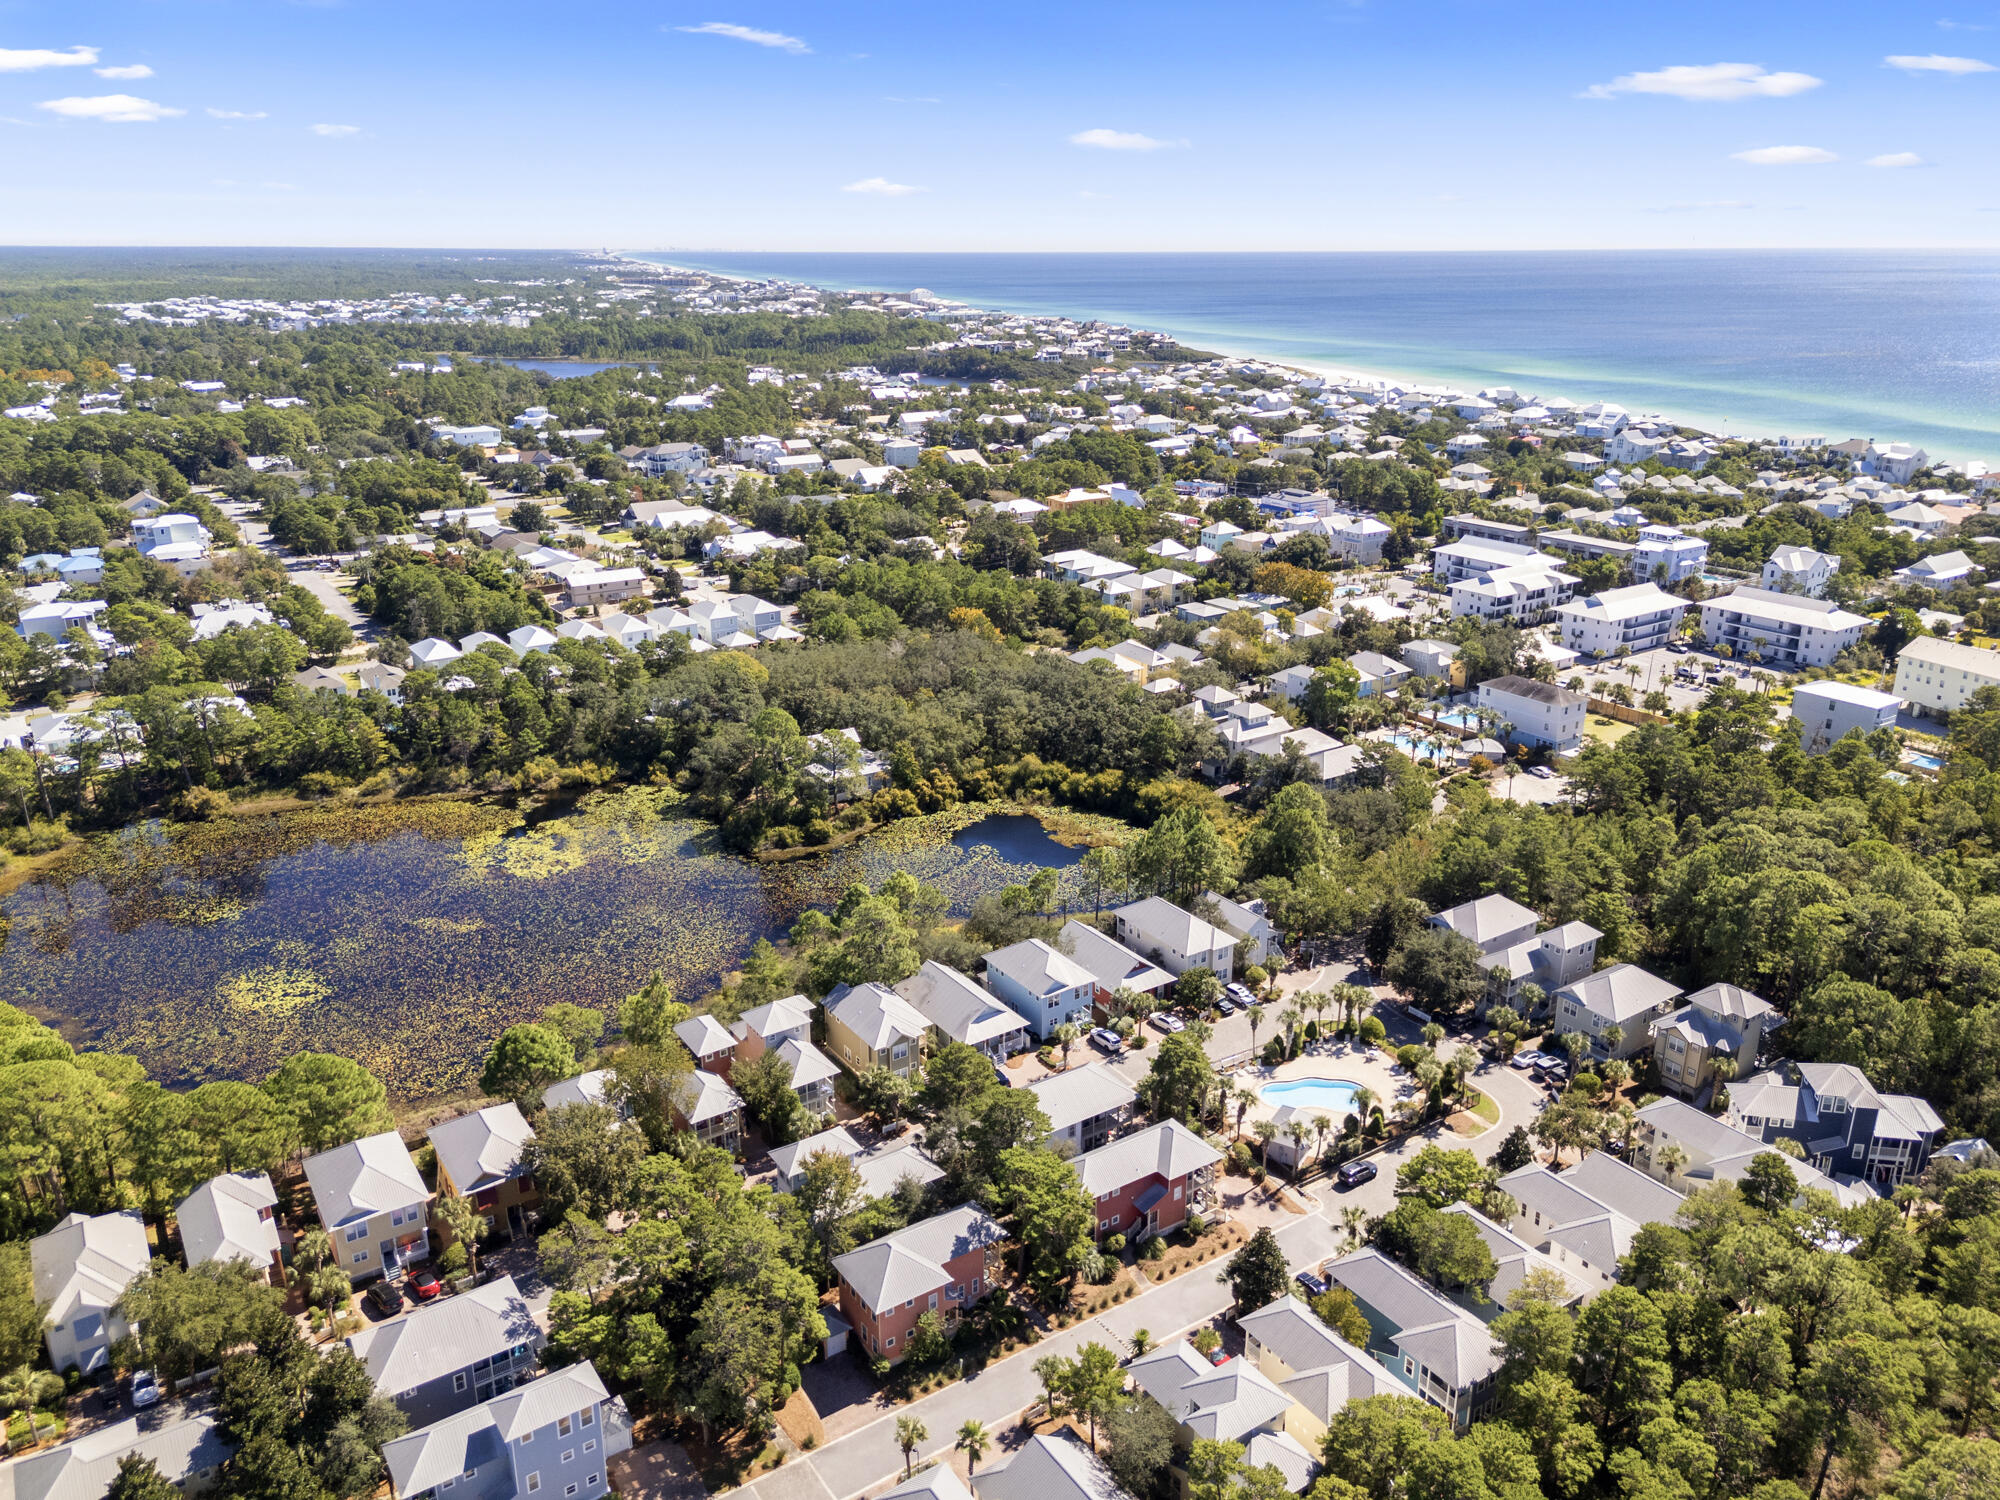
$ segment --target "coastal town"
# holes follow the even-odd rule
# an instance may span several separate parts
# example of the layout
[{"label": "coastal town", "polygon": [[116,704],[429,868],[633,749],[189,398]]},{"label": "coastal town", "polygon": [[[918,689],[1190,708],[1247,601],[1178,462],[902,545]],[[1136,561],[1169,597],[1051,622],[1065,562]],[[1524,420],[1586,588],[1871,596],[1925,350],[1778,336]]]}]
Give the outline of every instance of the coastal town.
[{"label": "coastal town", "polygon": [[204,1029],[86,1036],[51,993],[4,1007],[3,1486],[18,1500],[351,1500],[566,1499],[1226,1500],[1946,1494],[1923,1454],[1948,1441],[1986,1448],[2000,1396],[2000,1155],[2000,865],[2000,473],[1875,435],[1732,436],[1549,391],[1465,390],[1218,355],[1136,327],[679,269],[605,254],[482,263],[370,293],[100,290],[0,329],[0,554],[5,560],[0,789],[14,945],[89,943],[46,910],[130,840],[185,844],[183,930],[225,921],[259,897],[220,851],[231,827],[462,804],[536,810],[619,789],[693,817],[759,870],[852,850],[950,812],[1034,819],[1067,858],[962,904],[901,869],[742,947],[702,983],[529,1004],[488,1032],[427,1020],[444,1087],[420,1093],[382,1068],[373,1038],[321,1052],[283,1027],[348,997],[217,987]]}]

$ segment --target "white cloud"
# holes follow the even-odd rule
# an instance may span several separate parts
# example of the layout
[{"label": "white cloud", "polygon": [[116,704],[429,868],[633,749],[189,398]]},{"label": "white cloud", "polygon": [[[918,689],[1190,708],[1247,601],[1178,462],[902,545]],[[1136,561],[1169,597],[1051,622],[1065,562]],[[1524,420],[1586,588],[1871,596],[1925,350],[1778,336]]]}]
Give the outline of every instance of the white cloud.
[{"label": "white cloud", "polygon": [[86,97],[72,96],[38,103],[37,107],[65,117],[101,120],[108,123],[147,123],[185,114],[184,110],[126,94]]},{"label": "white cloud", "polygon": [[1901,152],[1880,155],[1870,158],[1867,162],[1867,166],[1879,168],[1912,168],[1926,165],[1924,159],[1915,152]]},{"label": "white cloud", "polygon": [[757,46],[779,50],[797,55],[810,53],[812,49],[800,38],[779,32],[758,29],[734,23],[710,22],[695,26],[680,26],[673,29],[687,34],[719,36],[743,41]]},{"label": "white cloud", "polygon": [[1725,62],[1705,65],[1682,65],[1620,76],[1609,83],[1592,85],[1581,97],[1606,100],[1622,94],[1664,95],[1699,102],[1732,101],[1756,97],[1789,97],[1820,86],[1822,79],[1800,72],[1768,72],[1759,64]]},{"label": "white cloud", "polygon": [[353,136],[360,133],[361,127],[345,124],[316,123],[308,127],[311,132],[322,137],[333,138]]},{"label": "white cloud", "polygon": [[97,76],[111,80],[125,81],[145,79],[154,76],[154,71],[150,66],[142,64],[102,67],[93,69]]},{"label": "white cloud", "polygon": [[892,197],[906,196],[925,191],[922,187],[894,182],[878,176],[860,180],[846,185],[842,188],[842,192]]},{"label": "white cloud", "polygon": [[47,49],[0,49],[0,72],[28,71],[54,67],[87,66],[97,64],[100,50],[96,47],[76,46],[66,51]]},{"label": "white cloud", "polygon": [[223,109],[209,107],[204,111],[209,117],[221,120],[257,120],[267,118],[267,113],[262,111],[244,111]]},{"label": "white cloud", "polygon": [[1079,146],[1109,150],[1146,152],[1186,145],[1185,141],[1172,141],[1154,138],[1140,133],[1119,131],[1105,128],[1093,128],[1069,136],[1070,143]]},{"label": "white cloud", "polygon": [[1995,71],[1994,65],[1977,59],[1932,54],[1928,55],[1891,55],[1884,59],[1884,65],[1908,72],[1923,72],[1965,75]]},{"label": "white cloud", "polygon": [[1836,154],[1821,148],[1797,145],[1786,145],[1758,148],[1732,153],[1732,159],[1759,166],[1780,166],[1829,163],[1839,159]]}]

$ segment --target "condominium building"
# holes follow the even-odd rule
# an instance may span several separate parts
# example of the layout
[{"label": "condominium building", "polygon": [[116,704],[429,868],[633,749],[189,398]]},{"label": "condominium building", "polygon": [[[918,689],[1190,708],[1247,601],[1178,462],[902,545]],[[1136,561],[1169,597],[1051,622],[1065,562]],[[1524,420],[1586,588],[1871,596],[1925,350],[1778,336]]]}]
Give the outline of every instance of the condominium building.
[{"label": "condominium building", "polygon": [[1574,599],[1557,609],[1564,647],[1574,651],[1598,657],[1614,655],[1621,650],[1636,652],[1662,646],[1673,638],[1687,609],[1686,602],[1664,591],[1654,582],[1644,582],[1630,586],[1603,590],[1584,599]]},{"label": "condominium building", "polygon": [[1501,716],[1500,737],[1507,742],[1564,753],[1580,749],[1587,699],[1583,694],[1511,674],[1481,683],[1477,691],[1477,706]]},{"label": "condominium building", "polygon": [[1895,695],[1832,680],[1806,684],[1794,690],[1791,715],[1800,726],[1800,746],[1808,755],[1820,754],[1853,732],[1865,736],[1878,729],[1894,727],[1902,701]]},{"label": "condominium building", "polygon": [[1702,603],[1702,631],[1712,647],[1728,647],[1740,660],[1752,657],[1790,669],[1831,665],[1835,657],[1858,642],[1869,621],[1863,616],[1841,609],[1831,602],[1747,587]]},{"label": "condominium building", "polygon": [[1955,712],[1964,708],[1979,688],[2000,686],[2000,652],[1930,637],[1922,637],[1908,643],[1899,655],[1893,691],[1912,710],[1926,715]]}]

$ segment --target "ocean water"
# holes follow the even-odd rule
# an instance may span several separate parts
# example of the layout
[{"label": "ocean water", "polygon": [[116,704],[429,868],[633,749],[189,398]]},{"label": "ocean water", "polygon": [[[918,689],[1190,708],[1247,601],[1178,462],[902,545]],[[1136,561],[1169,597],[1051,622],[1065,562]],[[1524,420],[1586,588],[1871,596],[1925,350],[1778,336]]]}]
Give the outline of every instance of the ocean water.
[{"label": "ocean water", "polygon": [[1608,400],[1715,431],[1760,436],[1819,434],[1917,443],[1935,457],[2000,463],[2000,255],[1990,253],[1854,252],[1027,254],[688,253],[635,257],[733,274],[782,277],[838,289],[904,291],[917,287],[983,307],[1117,321],[1162,331],[1198,347],[1338,371],[1397,376],[1470,389],[1496,385],[1579,401]]}]

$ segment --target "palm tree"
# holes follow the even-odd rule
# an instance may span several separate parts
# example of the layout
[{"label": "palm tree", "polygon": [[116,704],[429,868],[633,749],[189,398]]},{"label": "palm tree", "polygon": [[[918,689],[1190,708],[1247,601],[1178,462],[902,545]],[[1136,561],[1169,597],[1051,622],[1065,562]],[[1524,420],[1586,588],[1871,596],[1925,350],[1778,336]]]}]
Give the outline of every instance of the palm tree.
[{"label": "palm tree", "polygon": [[1311,1135],[1311,1127],[1305,1119],[1295,1118],[1286,1125],[1285,1134],[1291,1145],[1295,1180],[1302,1180],[1305,1172],[1305,1159],[1304,1144]]},{"label": "palm tree", "polygon": [[1255,1091],[1247,1087],[1238,1086],[1230,1090],[1228,1097],[1235,1108],[1235,1126],[1236,1134],[1241,1135],[1243,1127],[1243,1120],[1248,1109],[1259,1102],[1259,1097]]},{"label": "palm tree", "polygon": [[1365,1084],[1354,1088],[1351,1096],[1356,1111],[1365,1129],[1371,1114],[1378,1100],[1377,1092]]},{"label": "palm tree", "polygon": [[1315,1161],[1323,1162],[1326,1139],[1333,1129],[1333,1121],[1329,1115],[1322,1113],[1314,1117],[1312,1128],[1315,1139]]},{"label": "palm tree", "polygon": [[1457,1077],[1459,1094],[1462,1101],[1470,1098],[1472,1091],[1471,1076],[1479,1065],[1480,1057],[1476,1049],[1467,1045],[1461,1045],[1452,1053],[1451,1064]]},{"label": "palm tree", "polygon": [[1248,1018],[1252,1040],[1252,1047],[1254,1052],[1256,1045],[1257,1035],[1263,1020],[1262,1007],[1254,1006],[1249,1009]]},{"label": "palm tree", "polygon": [[1061,1047],[1064,1070],[1068,1067],[1070,1049],[1081,1034],[1081,1027],[1076,1022],[1063,1022],[1053,1029],[1051,1036]]},{"label": "palm tree", "polygon": [[1364,1228],[1369,1217],[1367,1209],[1352,1204],[1342,1207],[1340,1218],[1342,1227],[1346,1234],[1350,1248],[1358,1246],[1361,1240]]},{"label": "palm tree", "polygon": [[1296,1031],[1302,1019],[1302,1012],[1294,1005],[1286,1008],[1281,1012],[1280,1020],[1285,1029],[1286,1045],[1288,1052],[1292,1046]]},{"label": "palm tree", "polygon": [[1153,1348],[1153,1341],[1149,1330],[1145,1328],[1139,1328],[1133,1332],[1130,1338],[1134,1358],[1142,1357]]},{"label": "palm tree", "polygon": [[1687,1151],[1677,1143],[1670,1142],[1656,1153],[1656,1159],[1669,1185],[1677,1179],[1681,1171],[1687,1166],[1689,1158]]},{"label": "palm tree", "polygon": [[895,1431],[897,1443],[905,1458],[906,1466],[906,1478],[910,1477],[913,1467],[913,1455],[916,1448],[928,1439],[927,1429],[921,1420],[912,1416],[902,1416],[897,1419]]},{"label": "palm tree", "polygon": [[984,1424],[974,1419],[968,1419],[959,1428],[955,1447],[966,1452],[968,1456],[968,1474],[976,1469],[976,1465],[990,1445],[991,1438]]},{"label": "palm tree", "polygon": [[1268,1172],[1268,1145],[1279,1133],[1279,1127],[1271,1119],[1262,1119],[1252,1124],[1252,1133],[1259,1142],[1261,1166]]},{"label": "palm tree", "polygon": [[1425,1024],[1420,1033],[1421,1038],[1425,1046],[1434,1050],[1446,1033],[1446,1028],[1435,1020]]}]

